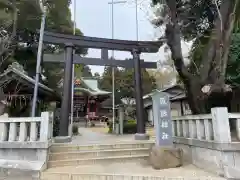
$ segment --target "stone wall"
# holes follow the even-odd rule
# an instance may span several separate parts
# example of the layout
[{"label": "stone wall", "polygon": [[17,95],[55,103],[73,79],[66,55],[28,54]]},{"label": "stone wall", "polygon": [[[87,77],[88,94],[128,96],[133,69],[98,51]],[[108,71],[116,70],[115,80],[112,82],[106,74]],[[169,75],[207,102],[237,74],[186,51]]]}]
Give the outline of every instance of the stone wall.
[{"label": "stone wall", "polygon": [[[239,177],[240,174],[235,174],[239,173],[240,165],[240,143],[218,143],[196,140],[191,140],[179,138],[175,138],[175,147],[180,148],[183,150],[183,157],[184,163],[191,163],[197,166],[198,167],[210,172],[217,174],[221,176],[226,176],[226,172],[231,172],[230,177]],[[234,169],[235,173],[233,172]]]},{"label": "stone wall", "polygon": [[40,117],[9,118],[7,115],[0,116],[0,168],[7,169],[16,169],[21,170],[34,171],[38,172],[46,168],[46,164],[48,159],[48,151],[52,137],[53,114],[48,112],[43,112]]},{"label": "stone wall", "polygon": [[[209,171],[228,178],[240,178],[240,143],[239,139],[240,135],[240,114],[236,114],[228,113],[227,108],[213,108],[211,114],[205,115],[193,115],[178,117],[173,117],[173,131],[174,141],[175,147],[181,148],[183,151],[183,159],[185,163],[191,163],[207,171]],[[231,133],[230,129],[229,120],[234,122],[236,126],[236,134]]]}]

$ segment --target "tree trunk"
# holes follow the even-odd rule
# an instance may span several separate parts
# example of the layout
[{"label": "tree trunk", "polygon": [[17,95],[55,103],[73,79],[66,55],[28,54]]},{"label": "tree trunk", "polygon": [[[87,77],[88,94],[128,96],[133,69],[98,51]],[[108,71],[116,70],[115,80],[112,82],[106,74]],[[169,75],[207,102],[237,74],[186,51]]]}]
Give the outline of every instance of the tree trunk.
[{"label": "tree trunk", "polygon": [[[226,69],[227,65],[228,58],[230,45],[231,41],[231,37],[234,25],[236,8],[238,4],[238,0],[233,1],[223,0],[220,9],[220,14],[217,20],[216,25],[211,36],[211,39],[215,38],[215,43],[210,45],[215,48],[215,52],[211,51],[216,54],[213,56],[207,57],[207,59],[202,59],[202,62],[209,61],[211,69],[209,69],[207,74],[208,76],[206,80],[204,85],[210,85],[209,92],[205,93],[207,103],[209,107],[228,107],[230,110],[230,104],[232,93],[231,87],[225,84]],[[206,75],[200,74],[201,77]],[[219,19],[221,19],[221,23],[219,23]],[[210,51],[210,49],[207,50]],[[207,67],[202,67],[205,68]]]},{"label": "tree trunk", "polygon": [[0,116],[4,114],[5,112],[6,114],[7,101],[6,103],[5,95],[3,89],[4,88],[0,88]]},{"label": "tree trunk", "polygon": [[6,111],[6,105],[4,103],[0,102],[0,116],[4,114]]},{"label": "tree trunk", "polygon": [[211,112],[211,108],[216,107],[227,107],[230,111],[230,104],[232,97],[232,92],[222,92],[217,91],[210,94],[209,95],[202,92],[202,87],[200,79],[197,79],[196,77],[195,81],[191,82],[189,86],[187,86],[185,85],[186,90],[186,94],[190,109],[191,109],[193,115],[194,114],[206,114]]},{"label": "tree trunk", "polygon": [[205,97],[201,90],[201,88],[200,79],[195,78],[195,80],[190,82],[189,85],[185,85],[186,91],[186,95],[188,100],[189,106],[193,114],[197,114],[201,113],[204,114],[208,112],[208,110],[206,106],[206,102]]},{"label": "tree trunk", "polygon": [[[177,14],[176,0],[167,0],[166,2],[169,8],[171,17],[170,21],[166,26],[166,33],[167,43],[172,53],[172,58],[174,62],[175,67],[178,73],[184,84],[186,91],[190,108],[193,114],[205,113],[209,113],[212,107],[229,107],[231,98],[231,88],[225,84],[225,75],[227,59],[229,51],[229,47],[231,40],[231,36],[233,28],[233,23],[235,20],[234,14],[237,6],[238,0],[233,1],[225,0],[222,1],[220,9],[220,16],[216,19],[214,28],[210,39],[207,48],[204,53],[201,65],[200,66],[200,73],[191,74],[188,69],[184,64],[182,53],[181,44],[181,35]],[[203,91],[203,87],[206,87],[207,91]]]}]

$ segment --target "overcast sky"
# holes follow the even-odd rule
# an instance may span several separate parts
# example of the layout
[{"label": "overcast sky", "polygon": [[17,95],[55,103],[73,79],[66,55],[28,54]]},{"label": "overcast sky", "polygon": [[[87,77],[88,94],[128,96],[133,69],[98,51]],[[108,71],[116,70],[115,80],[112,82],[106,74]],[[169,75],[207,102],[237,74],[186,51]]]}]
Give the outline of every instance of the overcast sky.
[{"label": "overcast sky", "polygon": [[[112,37],[111,10],[111,5],[107,4],[112,0],[97,0],[93,1],[87,0],[77,0],[76,7],[76,23],[78,28],[87,36],[110,38]],[[127,3],[119,4],[114,4],[114,39],[132,40],[136,40],[136,27],[135,4],[135,0],[127,0]],[[151,24],[149,20],[152,16],[152,11],[150,7],[150,0],[138,0],[138,13],[139,35],[139,40],[156,40],[156,30]],[[147,61],[154,61],[163,60],[166,58],[162,47],[158,53],[152,54],[143,54],[141,58],[143,58]],[[131,57],[130,53],[124,52],[119,52],[115,51],[115,58],[120,59],[130,58]],[[92,57],[100,57],[100,51],[96,50],[90,49],[87,56]],[[96,72],[103,73],[103,67],[97,66],[91,66],[92,72]],[[73,16],[73,3],[71,6],[72,14]],[[183,47],[186,52],[189,48]],[[109,51],[109,56],[111,53]]]}]

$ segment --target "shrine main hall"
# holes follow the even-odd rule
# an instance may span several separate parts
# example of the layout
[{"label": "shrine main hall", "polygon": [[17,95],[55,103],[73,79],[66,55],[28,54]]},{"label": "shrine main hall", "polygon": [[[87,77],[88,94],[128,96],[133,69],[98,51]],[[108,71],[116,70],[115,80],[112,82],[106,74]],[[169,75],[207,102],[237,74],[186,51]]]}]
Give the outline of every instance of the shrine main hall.
[{"label": "shrine main hall", "polygon": [[111,97],[111,92],[106,91],[102,90],[98,87],[98,79],[92,78],[86,78],[82,77],[80,78],[75,78],[74,85],[74,89],[73,110],[73,117],[75,122],[78,122],[84,120],[82,119],[94,120],[98,120],[99,118],[100,113],[99,112],[101,108],[101,103]]}]

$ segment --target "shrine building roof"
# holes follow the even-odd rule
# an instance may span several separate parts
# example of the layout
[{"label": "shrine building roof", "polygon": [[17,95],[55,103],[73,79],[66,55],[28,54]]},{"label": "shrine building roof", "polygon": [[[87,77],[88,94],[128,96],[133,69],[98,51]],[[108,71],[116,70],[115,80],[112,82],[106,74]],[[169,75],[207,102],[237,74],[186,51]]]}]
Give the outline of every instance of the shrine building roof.
[{"label": "shrine building roof", "polygon": [[[6,87],[8,84],[13,83],[19,82],[24,85],[19,92],[20,93],[22,92],[20,91],[28,92],[32,94],[35,83],[35,81],[32,77],[28,76],[27,72],[25,72],[22,66],[17,63],[14,63],[8,67],[1,75],[0,73],[0,83],[2,87]],[[61,99],[60,94],[59,94],[55,91],[52,89],[41,83],[38,83],[39,92],[39,96],[47,96],[52,98],[50,99],[59,100]]]},{"label": "shrine building roof", "polygon": [[158,90],[158,89],[153,90],[152,92],[143,96],[144,101],[146,99],[151,99],[151,97],[154,93],[156,91],[165,92],[169,94],[170,99],[171,101],[174,97],[175,98],[181,94],[181,95],[184,94],[184,90],[180,85],[177,84],[173,85],[167,87],[163,89]]},{"label": "shrine building roof", "polygon": [[82,77],[80,78],[76,78],[74,84],[74,90],[75,92],[78,91],[84,92],[91,95],[95,96],[100,95],[109,95],[112,93],[107,91],[101,90],[98,86],[98,79],[94,78],[90,78]]}]

